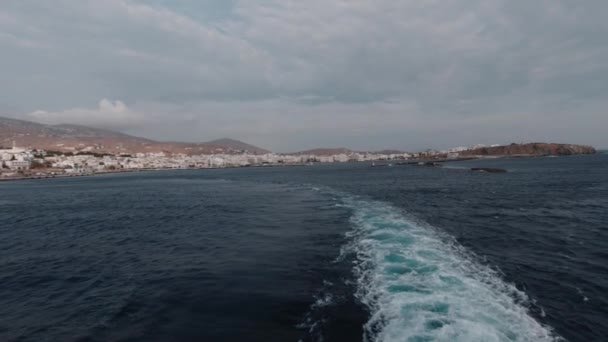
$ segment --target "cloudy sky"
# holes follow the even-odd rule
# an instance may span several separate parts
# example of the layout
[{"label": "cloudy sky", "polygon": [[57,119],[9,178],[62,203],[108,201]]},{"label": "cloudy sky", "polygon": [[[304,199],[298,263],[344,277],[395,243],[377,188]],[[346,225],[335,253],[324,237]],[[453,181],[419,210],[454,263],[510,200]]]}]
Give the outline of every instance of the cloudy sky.
[{"label": "cloudy sky", "polygon": [[49,123],[74,123],[114,129],[157,139],[199,141],[229,136],[281,152],[322,146],[364,149],[396,148],[412,150],[466,145],[531,141],[573,142],[608,147],[608,0],[182,0],[0,0],[0,114]]}]

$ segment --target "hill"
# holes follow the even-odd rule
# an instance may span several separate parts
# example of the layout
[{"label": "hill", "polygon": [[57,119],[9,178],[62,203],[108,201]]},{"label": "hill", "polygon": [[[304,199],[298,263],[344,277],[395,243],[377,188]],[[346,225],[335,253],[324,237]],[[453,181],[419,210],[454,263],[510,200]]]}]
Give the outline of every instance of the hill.
[{"label": "hill", "polygon": [[245,143],[241,141],[228,138],[221,138],[223,139],[218,139],[207,142],[205,144],[221,146],[228,148],[231,148],[235,150],[239,150],[246,151],[253,154],[266,154],[271,153],[271,151],[252,145]]},{"label": "hill", "polygon": [[324,156],[328,156],[342,154],[349,154],[355,152],[351,150],[346,148],[316,148],[318,149],[314,149],[302,151],[294,153],[291,154],[296,155],[307,155]]},{"label": "hill", "polygon": [[485,147],[461,152],[459,156],[545,156],[552,155],[557,156],[583,154],[592,154],[596,153],[596,150],[590,146],[566,144],[546,143],[528,143],[526,144],[513,144],[501,146],[489,147]]},{"label": "hill", "polygon": [[0,146],[9,147],[15,142],[19,146],[38,149],[67,152],[90,151],[118,154],[149,153],[163,152],[168,153],[182,153],[190,155],[222,153],[229,154],[237,154],[246,151],[253,154],[261,154],[269,152],[264,149],[232,139],[222,139],[209,142],[197,143],[173,142],[162,142],[108,130],[76,125],[63,124],[59,125],[48,125],[22,120],[0,117]]},{"label": "hill", "polygon": [[336,155],[340,154],[344,154],[348,155],[354,153],[359,153],[363,154],[367,153],[388,155],[395,154],[403,154],[407,152],[397,150],[389,149],[377,151],[367,151],[353,150],[346,148],[340,147],[342,148],[321,148],[313,149],[297,152],[291,154],[298,155],[304,155],[327,156]]}]

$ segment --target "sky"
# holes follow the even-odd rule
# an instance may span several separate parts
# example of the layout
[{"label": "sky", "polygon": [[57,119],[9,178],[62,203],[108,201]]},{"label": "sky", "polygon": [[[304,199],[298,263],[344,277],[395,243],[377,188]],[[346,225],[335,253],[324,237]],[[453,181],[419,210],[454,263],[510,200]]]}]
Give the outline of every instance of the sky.
[{"label": "sky", "polygon": [[501,143],[541,141],[588,144],[608,149],[608,19],[608,0],[241,0],[0,0],[0,115],[48,123],[72,123],[112,129],[160,140],[204,141],[230,136],[280,153],[318,147],[345,147],[370,150],[387,148],[409,150]]}]

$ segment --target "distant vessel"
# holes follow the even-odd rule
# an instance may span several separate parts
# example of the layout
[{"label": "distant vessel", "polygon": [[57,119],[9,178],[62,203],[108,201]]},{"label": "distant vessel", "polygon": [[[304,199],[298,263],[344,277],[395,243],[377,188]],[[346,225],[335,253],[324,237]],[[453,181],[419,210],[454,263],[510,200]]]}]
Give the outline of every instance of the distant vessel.
[{"label": "distant vessel", "polygon": [[383,167],[392,166],[392,164],[376,164],[374,160],[371,165],[371,167]]},{"label": "distant vessel", "polygon": [[479,167],[475,167],[470,169],[473,171],[481,172],[500,173],[506,173],[507,171],[507,170],[499,168],[491,168]]}]

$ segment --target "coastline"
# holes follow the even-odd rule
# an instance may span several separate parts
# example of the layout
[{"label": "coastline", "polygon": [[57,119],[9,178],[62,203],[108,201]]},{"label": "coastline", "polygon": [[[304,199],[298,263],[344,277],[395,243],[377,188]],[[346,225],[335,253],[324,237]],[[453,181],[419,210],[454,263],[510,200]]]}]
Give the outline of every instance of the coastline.
[{"label": "coastline", "polygon": [[[165,171],[205,170],[229,169],[250,168],[296,167],[312,166],[306,162],[302,164],[280,164],[258,165],[218,167],[190,168],[158,168],[111,170],[99,172],[94,172],[74,174],[38,175],[33,176],[0,178],[0,183],[5,182],[51,179],[98,176],[114,174]],[[387,164],[378,164],[370,166],[421,166],[421,163],[432,163],[437,166],[445,163],[478,160],[514,159],[531,158],[564,157],[580,156],[586,154],[576,154],[572,155],[560,155],[556,156],[548,155],[517,155],[495,156],[477,156],[448,159],[420,159],[394,162],[390,161],[379,161]],[[332,163],[316,163],[312,165],[323,164],[340,164],[337,162]],[[597,154],[601,154],[608,153],[608,151],[597,151]],[[356,161],[353,163],[369,163],[369,161]]]},{"label": "coastline", "polygon": [[67,178],[88,177],[115,174],[131,173],[150,172],[173,171],[200,170],[234,169],[243,168],[259,168],[282,167],[296,167],[309,166],[306,164],[286,164],[284,165],[278,164],[276,165],[265,165],[218,167],[192,168],[172,168],[140,169],[114,170],[106,171],[75,174],[44,175],[29,176],[21,177],[12,177],[0,178],[0,182],[24,181],[29,180],[37,180],[50,179]]}]

